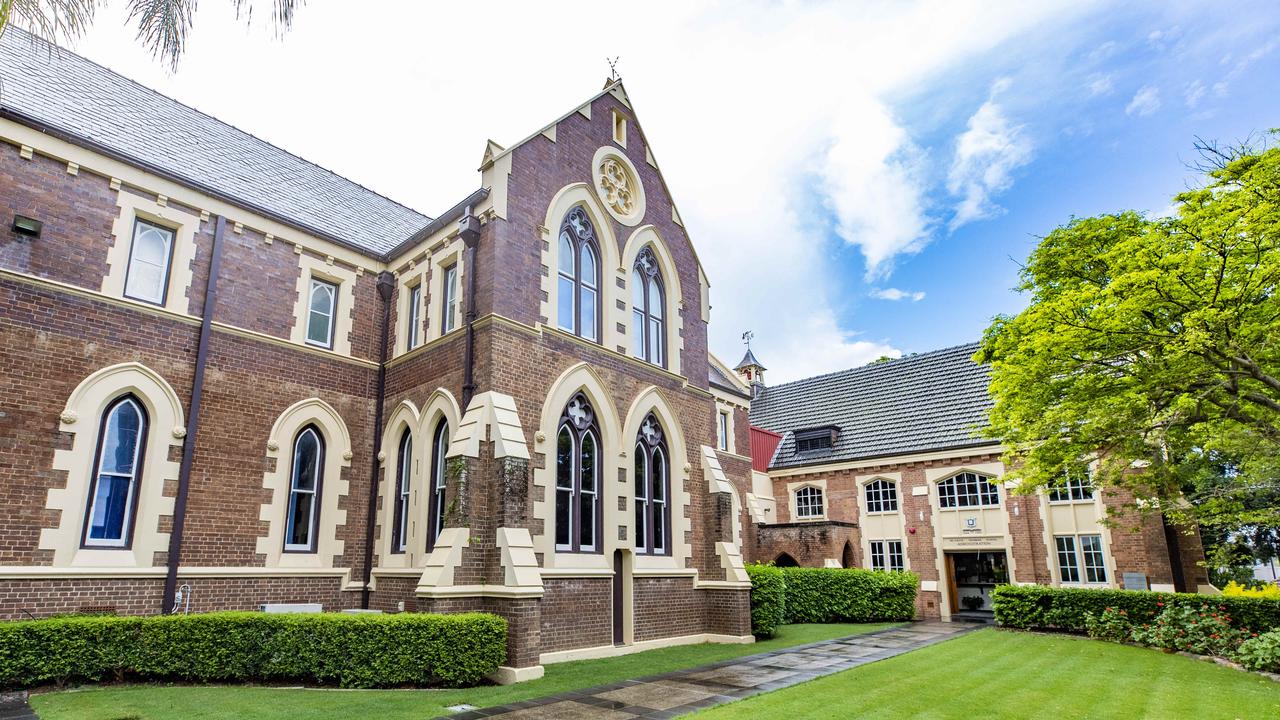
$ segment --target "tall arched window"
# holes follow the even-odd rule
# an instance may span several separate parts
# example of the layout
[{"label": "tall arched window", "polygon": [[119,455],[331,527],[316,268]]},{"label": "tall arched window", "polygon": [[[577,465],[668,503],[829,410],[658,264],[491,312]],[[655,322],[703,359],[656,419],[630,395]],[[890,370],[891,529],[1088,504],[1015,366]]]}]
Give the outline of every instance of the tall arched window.
[{"label": "tall arched window", "polygon": [[669,526],[670,464],[663,431],[655,416],[651,412],[643,421],[637,435],[635,449],[635,501],[636,552],[649,554],[666,554],[670,553]]},{"label": "tall arched window", "polygon": [[96,454],[95,473],[91,481],[82,545],[86,547],[128,547],[130,543],[138,488],[142,475],[142,463],[147,427],[147,415],[141,403],[131,393],[116,400],[103,412]]},{"label": "tall arched window", "polygon": [[598,340],[600,271],[598,259],[599,254],[595,230],[581,205],[570,210],[561,224],[558,243],[557,282],[558,326],[581,337],[592,340]]},{"label": "tall arched window", "polygon": [[601,463],[600,434],[593,409],[583,393],[578,393],[569,401],[562,415],[557,433],[556,454],[556,550],[572,552],[599,552]]},{"label": "tall arched window", "polygon": [[632,275],[633,312],[632,333],[633,355],[654,364],[665,367],[666,358],[665,345],[665,292],[659,266],[651,247],[646,246],[638,253]]},{"label": "tall arched window", "polygon": [[865,485],[865,493],[868,513],[879,513],[896,512],[898,508],[898,497],[895,483],[879,479]]},{"label": "tall arched window", "polygon": [[298,433],[293,446],[291,475],[287,513],[284,552],[314,552],[316,548],[316,528],[319,511],[319,498],[322,487],[322,479],[324,464],[324,439],[315,425],[307,425]]},{"label": "tall arched window", "polygon": [[443,527],[445,513],[447,485],[446,458],[449,446],[449,428],[446,420],[441,419],[437,424],[433,437],[431,467],[429,485],[427,552],[432,551]]},{"label": "tall arched window", "polygon": [[1000,503],[998,488],[991,482],[993,478],[970,472],[963,472],[955,476],[938,483],[939,502],[940,508],[989,507],[997,507]]},{"label": "tall arched window", "polygon": [[402,434],[397,453],[397,486],[395,498],[392,545],[392,551],[398,553],[406,551],[408,528],[409,505],[412,470],[412,434],[407,427]]}]

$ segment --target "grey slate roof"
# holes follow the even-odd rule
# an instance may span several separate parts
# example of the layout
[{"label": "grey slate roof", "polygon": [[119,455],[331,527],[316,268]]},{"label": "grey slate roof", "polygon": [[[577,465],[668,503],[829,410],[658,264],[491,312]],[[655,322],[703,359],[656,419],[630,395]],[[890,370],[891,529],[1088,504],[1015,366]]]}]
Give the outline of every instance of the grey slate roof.
[{"label": "grey slate roof", "polygon": [[745,367],[753,365],[766,369],[755,357],[749,346],[742,360],[735,366],[734,370],[739,370]]},{"label": "grey slate roof", "polygon": [[12,25],[0,37],[0,110],[18,114],[72,137],[102,147],[187,182],[267,212],[312,232],[348,243],[379,256],[430,222],[428,217],[238,129],[143,86],[67,50],[55,48]]},{"label": "grey slate roof", "polygon": [[708,380],[711,385],[719,387],[739,395],[747,396],[736,384],[736,383],[722,372],[715,362],[708,362]]},{"label": "grey slate roof", "polygon": [[[978,344],[967,344],[765,388],[752,402],[750,417],[752,425],[785,435],[770,467],[779,468],[993,444],[994,440],[975,436],[975,430],[987,426],[986,412],[993,404],[988,393],[989,368],[971,360]],[[794,431],[836,425],[840,432],[832,450],[797,454],[795,448]]]}]

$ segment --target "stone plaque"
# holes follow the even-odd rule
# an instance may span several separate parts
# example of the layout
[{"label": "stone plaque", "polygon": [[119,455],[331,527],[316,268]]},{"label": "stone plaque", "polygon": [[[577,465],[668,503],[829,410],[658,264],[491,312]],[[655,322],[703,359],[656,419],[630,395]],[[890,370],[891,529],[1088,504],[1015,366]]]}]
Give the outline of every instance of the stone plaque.
[{"label": "stone plaque", "polygon": [[1131,572],[1125,572],[1123,575],[1123,587],[1127,590],[1147,590],[1149,589],[1147,576],[1143,573]]}]

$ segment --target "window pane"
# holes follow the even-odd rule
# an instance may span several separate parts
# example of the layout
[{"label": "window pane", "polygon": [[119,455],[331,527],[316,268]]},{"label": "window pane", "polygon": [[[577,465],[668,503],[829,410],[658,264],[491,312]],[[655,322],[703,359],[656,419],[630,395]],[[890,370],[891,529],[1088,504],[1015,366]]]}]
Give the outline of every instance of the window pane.
[{"label": "window pane", "polygon": [[664,317],[663,296],[662,291],[655,279],[649,279],[649,301],[648,312],[652,317],[660,319]]},{"label": "window pane", "polygon": [[656,319],[651,318],[650,323],[649,345],[650,349],[650,361],[656,364],[660,365],[664,364],[663,351],[663,325],[661,321]]},{"label": "window pane", "polygon": [[1102,548],[1101,537],[1097,535],[1080,535],[1081,552],[1086,574],[1086,580],[1091,583],[1106,583],[1105,563]]},{"label": "window pane", "polygon": [[131,401],[127,400],[115,406],[108,418],[101,459],[101,472],[132,475],[133,473],[141,427],[141,416],[136,406]]},{"label": "window pane", "polygon": [[884,569],[885,565],[884,551],[883,542],[879,541],[872,541],[870,544],[871,568],[874,570]]},{"label": "window pane", "polygon": [[331,312],[333,295],[331,286],[323,282],[313,281],[311,293],[310,305],[311,311],[320,312],[327,315]]},{"label": "window pane", "polygon": [[96,540],[120,540],[124,539],[128,503],[129,487],[132,480],[129,476],[99,475],[93,505],[93,513],[90,524],[89,538]]},{"label": "window pane", "polygon": [[647,467],[646,458],[647,454],[643,446],[638,443],[635,447],[634,478],[635,488],[635,498],[640,499],[647,498]]},{"label": "window pane", "polygon": [[320,448],[318,438],[313,430],[308,429],[301,434],[297,442],[294,457],[294,473],[292,487],[297,490],[314,491],[316,487],[317,469]]},{"label": "window pane", "polygon": [[173,236],[171,231],[142,222],[136,222],[125,291],[126,296],[157,303],[162,302],[164,295],[164,280],[167,273]]},{"label": "window pane", "polygon": [[632,277],[632,308],[643,313],[645,309],[645,301],[644,297],[645,279],[639,270],[633,270]]},{"label": "window pane", "polygon": [[665,503],[655,503],[653,509],[653,545],[655,552],[664,552],[666,548],[666,528]]},{"label": "window pane", "polygon": [[128,285],[125,293],[130,297],[159,303],[163,296],[163,268],[136,262],[130,267]]},{"label": "window pane", "polygon": [[556,478],[556,544],[567,545],[571,542],[571,516],[573,489],[573,467],[574,461],[573,442],[569,429],[566,427],[561,429],[557,439]]},{"label": "window pane", "polygon": [[422,299],[421,296],[421,287],[420,285],[410,289],[407,319],[408,326],[407,333],[407,348],[412,349],[417,346],[419,340],[420,324],[420,315]]},{"label": "window pane", "polygon": [[647,548],[647,540],[646,529],[647,515],[646,508],[647,504],[645,500],[637,498],[634,503],[635,509],[635,547],[642,549]]},{"label": "window pane", "polygon": [[666,488],[666,474],[667,464],[664,452],[659,448],[654,451],[654,462],[652,470],[653,481],[652,482],[652,498],[657,501],[662,502],[666,500],[667,493]]},{"label": "window pane", "polygon": [[328,346],[330,337],[329,316],[312,311],[309,318],[307,339],[313,343]]},{"label": "window pane", "polygon": [[572,494],[570,490],[559,489],[556,495],[556,544],[560,546],[568,546],[571,541],[571,504]]},{"label": "window pane", "polygon": [[557,301],[558,307],[558,326],[562,329],[574,332],[575,290],[575,285],[572,279],[561,275],[558,279]]},{"label": "window pane", "polygon": [[889,567],[890,570],[900,571],[904,570],[904,563],[902,541],[888,541]]},{"label": "window pane", "polygon": [[595,253],[591,246],[585,244],[582,246],[581,261],[581,272],[579,278],[582,285],[594,288],[598,287],[597,280],[597,265]]},{"label": "window pane", "polygon": [[596,488],[596,442],[592,433],[585,433],[581,440],[582,447],[581,456],[581,488],[583,492],[594,492]]},{"label": "window pane", "polygon": [[569,231],[565,231],[560,234],[559,239],[558,259],[557,266],[559,271],[572,277],[575,273],[575,257],[574,244],[568,232]]},{"label": "window pane", "polygon": [[595,291],[583,285],[581,289],[581,329],[580,334],[583,338],[595,340],[596,336],[597,312]]},{"label": "window pane", "polygon": [[309,493],[296,493],[291,494],[290,511],[286,543],[293,546],[310,547],[311,517],[311,511],[314,495]]},{"label": "window pane", "polygon": [[648,359],[646,355],[644,347],[646,327],[643,311],[638,310],[633,310],[633,314],[631,331],[632,343],[632,351],[634,356],[643,359]]},{"label": "window pane", "polygon": [[457,268],[456,264],[445,269],[443,283],[444,301],[442,311],[443,315],[441,324],[442,332],[448,333],[457,327],[457,300],[458,294]]},{"label": "window pane", "polygon": [[1055,538],[1061,581],[1066,582],[1079,582],[1079,573],[1076,558],[1074,537],[1068,536],[1059,536]]}]

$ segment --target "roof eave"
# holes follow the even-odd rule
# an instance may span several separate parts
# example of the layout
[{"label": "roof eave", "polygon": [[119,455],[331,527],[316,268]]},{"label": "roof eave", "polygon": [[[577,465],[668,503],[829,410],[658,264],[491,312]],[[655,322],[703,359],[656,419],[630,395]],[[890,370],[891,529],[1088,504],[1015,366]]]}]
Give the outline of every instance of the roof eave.
[{"label": "roof eave", "polygon": [[998,441],[984,440],[976,443],[960,444],[937,448],[923,449],[909,451],[835,458],[829,458],[815,461],[782,465],[776,465],[777,455],[770,461],[769,470],[790,470],[809,467],[854,462],[861,462],[877,460],[886,460],[899,457],[906,457],[923,453],[941,453],[987,447],[998,447],[1002,444]]}]

